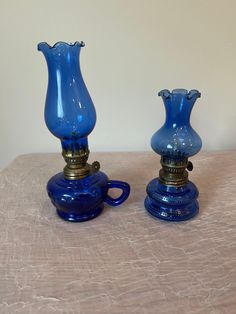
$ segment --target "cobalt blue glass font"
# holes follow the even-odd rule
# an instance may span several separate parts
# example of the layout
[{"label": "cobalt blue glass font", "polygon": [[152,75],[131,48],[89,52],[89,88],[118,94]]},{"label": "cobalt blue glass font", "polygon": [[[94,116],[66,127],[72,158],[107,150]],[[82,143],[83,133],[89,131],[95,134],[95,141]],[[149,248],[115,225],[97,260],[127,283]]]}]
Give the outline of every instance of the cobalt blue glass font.
[{"label": "cobalt blue glass font", "polygon": [[193,164],[187,159],[200,151],[202,144],[200,137],[193,129],[190,124],[190,115],[194,104],[197,98],[201,96],[197,90],[188,91],[184,89],[176,89],[171,92],[168,90],[162,90],[159,94],[162,98],[164,102],[166,113],[166,120],[163,126],[152,136],[151,143],[153,150],[161,156],[161,162],[162,168],[159,173],[159,178],[154,179],[147,185],[147,196],[145,200],[145,207],[150,214],[157,218],[173,221],[178,221],[190,219],[198,213],[199,207],[197,199],[198,195],[198,189],[192,182],[188,180],[188,171],[193,170]]},{"label": "cobalt blue glass font", "polygon": [[[87,137],[92,131],[96,122],[96,112],[91,98],[84,82],[81,72],[79,60],[81,48],[84,46],[84,42],[77,42],[70,44],[63,42],[58,42],[53,47],[44,42],[37,45],[39,49],[44,55],[47,63],[48,71],[48,84],[45,108],[45,122],[50,132],[55,136],[60,139],[62,147],[62,154],[66,162],[66,166],[62,172],[52,177],[49,181],[47,187],[48,194],[56,208],[59,216],[64,219],[69,221],[80,222],[94,218],[99,215],[102,210],[104,202],[112,206],[117,206],[124,202],[129,195],[130,187],[126,182],[109,180],[107,176],[99,170],[100,166],[97,161],[90,165],[87,162],[89,155],[88,141]],[[122,193],[118,198],[114,199],[108,195],[108,191],[112,188],[122,189]]]},{"label": "cobalt blue glass font", "polygon": [[[104,202],[111,206],[117,206],[123,203],[129,195],[130,191],[130,186],[125,182],[114,180],[109,180],[107,176],[101,171],[97,171],[96,173],[92,173],[81,179],[77,180],[67,180],[62,172],[57,174],[50,179],[47,185],[47,192],[54,206],[56,207],[58,215],[65,220],[73,222],[81,222],[95,218],[102,212],[104,206]],[[113,188],[121,189],[122,193],[118,198],[113,198],[108,195],[108,191]]]}]

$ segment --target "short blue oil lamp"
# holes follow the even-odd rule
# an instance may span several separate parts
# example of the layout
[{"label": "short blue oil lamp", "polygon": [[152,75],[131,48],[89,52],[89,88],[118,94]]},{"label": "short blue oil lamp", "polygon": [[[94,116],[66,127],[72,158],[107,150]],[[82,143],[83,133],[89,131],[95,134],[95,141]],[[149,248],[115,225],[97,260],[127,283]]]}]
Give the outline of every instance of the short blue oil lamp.
[{"label": "short blue oil lamp", "polygon": [[[38,44],[38,48],[44,55],[47,62],[49,79],[45,107],[45,121],[48,128],[52,134],[61,140],[62,150],[62,154],[67,164],[64,169],[64,171],[57,174],[50,179],[47,185],[48,194],[56,208],[59,216],[65,220],[73,222],[81,222],[94,218],[100,214],[103,208],[104,202],[112,206],[116,206],[124,202],[129,195],[130,187],[126,182],[110,180],[103,172],[99,171],[100,166],[97,161],[91,165],[87,163],[89,153],[87,137],[92,131],[96,122],[96,112],[91,98],[82,77],[79,60],[80,52],[85,43],[77,42],[70,44],[63,42],[58,42],[53,47],[44,42]],[[122,190],[121,195],[115,199],[108,195],[108,191],[112,188],[117,188]]]},{"label": "short blue oil lamp", "polygon": [[193,164],[187,159],[200,151],[202,144],[200,137],[193,129],[190,124],[190,116],[195,100],[201,96],[200,91],[194,90],[188,91],[184,89],[176,89],[171,92],[168,90],[163,90],[159,92],[159,96],[161,96],[164,102],[166,113],[166,120],[163,126],[152,136],[151,143],[152,148],[157,154],[161,155],[161,162],[162,168],[159,173],[159,177],[152,180],[147,187],[147,196],[145,200],[145,206],[148,212],[154,217],[171,221],[180,221],[189,219],[193,217],[198,213],[199,207],[197,199],[199,193],[197,188],[192,182],[188,180],[188,171],[193,170]]}]

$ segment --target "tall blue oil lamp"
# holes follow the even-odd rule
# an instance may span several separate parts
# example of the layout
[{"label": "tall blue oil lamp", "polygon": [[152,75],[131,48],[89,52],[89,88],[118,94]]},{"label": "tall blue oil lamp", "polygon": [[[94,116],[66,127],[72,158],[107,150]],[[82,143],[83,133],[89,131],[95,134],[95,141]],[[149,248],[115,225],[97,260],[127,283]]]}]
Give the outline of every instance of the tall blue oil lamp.
[{"label": "tall blue oil lamp", "polygon": [[189,219],[193,217],[198,213],[199,205],[197,200],[198,196],[198,189],[192,182],[188,180],[188,171],[192,171],[193,165],[188,159],[200,151],[202,144],[200,137],[193,129],[190,124],[190,116],[195,100],[201,96],[200,91],[194,90],[188,91],[184,89],[176,89],[171,92],[168,90],[161,90],[158,95],[161,96],[164,102],[166,113],[166,120],[163,126],[152,136],[151,143],[152,148],[157,154],[161,155],[161,169],[159,173],[159,178],[155,178],[147,185],[147,196],[145,200],[145,206],[148,212],[154,217],[171,221],[181,221]]},{"label": "tall blue oil lamp", "polygon": [[[45,107],[45,121],[48,128],[53,135],[60,139],[62,147],[62,154],[65,160],[66,165],[63,171],[53,176],[49,181],[47,185],[47,192],[54,206],[56,207],[58,215],[65,220],[73,222],[82,222],[97,217],[102,211],[104,202],[112,206],[117,206],[124,202],[129,195],[130,187],[127,183],[120,181],[109,180],[106,174],[100,171],[100,164],[96,161],[91,164],[88,163],[89,151],[87,138],[94,128],[96,121],[96,112],[91,98],[82,77],[79,60],[80,52],[85,43],[77,42],[70,44],[63,42],[57,42],[53,47],[44,42],[38,44],[38,50],[43,53],[47,63],[48,69],[48,86]],[[107,194],[111,188],[121,189],[121,194],[118,198],[113,198]]]}]

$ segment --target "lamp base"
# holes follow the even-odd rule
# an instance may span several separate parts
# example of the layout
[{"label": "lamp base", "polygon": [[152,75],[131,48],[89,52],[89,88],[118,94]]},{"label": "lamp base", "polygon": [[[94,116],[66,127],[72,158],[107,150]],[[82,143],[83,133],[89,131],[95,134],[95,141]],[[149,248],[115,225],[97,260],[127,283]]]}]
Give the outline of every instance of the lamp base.
[{"label": "lamp base", "polygon": [[57,174],[51,178],[48,182],[47,187],[47,191],[53,205],[56,207],[57,213],[61,218],[67,221],[74,222],[81,222],[86,221],[92,219],[96,217],[102,212],[104,205],[103,203],[108,190],[107,184],[108,180],[107,176],[103,172],[99,171],[95,173],[93,173],[82,179],[78,180],[69,180],[65,178],[62,172]]},{"label": "lamp base", "polygon": [[103,209],[103,205],[97,208],[92,210],[89,212],[83,214],[71,213],[70,213],[57,209],[57,213],[59,217],[67,221],[72,222],[82,222],[96,218],[101,213]]},{"label": "lamp base", "polygon": [[199,212],[199,207],[197,199],[199,193],[197,187],[189,180],[186,185],[178,187],[165,185],[160,182],[158,178],[155,178],[148,184],[147,189],[147,193],[148,195],[145,200],[145,208],[150,214],[156,218],[162,219],[170,221],[182,221],[187,220],[195,216]]}]

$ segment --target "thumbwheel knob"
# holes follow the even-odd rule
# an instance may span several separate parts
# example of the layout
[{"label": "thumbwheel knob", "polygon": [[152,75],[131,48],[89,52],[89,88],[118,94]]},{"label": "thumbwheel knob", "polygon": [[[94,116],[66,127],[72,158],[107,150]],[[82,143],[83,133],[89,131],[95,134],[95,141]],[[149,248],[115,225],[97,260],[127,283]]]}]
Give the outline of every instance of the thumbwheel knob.
[{"label": "thumbwheel knob", "polygon": [[193,170],[193,166],[192,162],[188,161],[187,165],[187,169],[188,171],[192,171]]},{"label": "thumbwheel knob", "polygon": [[96,162],[93,162],[91,168],[92,166],[92,171],[95,172],[97,172],[100,168],[100,163],[98,161],[94,161]]}]

